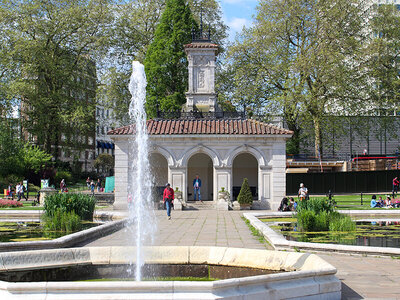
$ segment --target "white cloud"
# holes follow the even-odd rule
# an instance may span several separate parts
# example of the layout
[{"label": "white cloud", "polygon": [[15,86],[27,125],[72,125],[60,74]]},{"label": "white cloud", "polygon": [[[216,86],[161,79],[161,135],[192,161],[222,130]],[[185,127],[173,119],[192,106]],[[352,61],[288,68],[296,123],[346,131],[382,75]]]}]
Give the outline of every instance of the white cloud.
[{"label": "white cloud", "polygon": [[251,21],[247,19],[243,18],[242,18],[235,17],[230,20],[228,20],[227,24],[231,29],[232,30],[237,32],[241,31],[244,26],[249,26],[251,23]]}]

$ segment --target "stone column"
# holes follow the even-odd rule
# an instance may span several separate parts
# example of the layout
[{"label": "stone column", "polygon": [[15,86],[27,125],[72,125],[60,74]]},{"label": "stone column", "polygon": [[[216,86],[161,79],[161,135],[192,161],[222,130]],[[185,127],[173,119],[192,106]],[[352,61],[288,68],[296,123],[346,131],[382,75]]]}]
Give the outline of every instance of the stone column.
[{"label": "stone column", "polygon": [[129,160],[129,143],[128,138],[124,140],[114,140],[115,146],[115,169],[114,173],[115,179],[114,205],[113,206],[114,210],[127,210],[128,186]]},{"label": "stone column", "polygon": [[273,175],[271,179],[271,209],[276,211],[279,206],[281,200],[286,194],[286,156],[285,152],[286,148],[286,140],[282,139],[277,139],[273,146],[272,156],[273,162]]},{"label": "stone column", "polygon": [[217,209],[224,210],[228,210],[229,206],[228,202],[218,198],[219,191],[221,191],[223,187],[225,191],[229,192],[230,196],[229,202],[232,200],[232,169],[231,167],[227,167],[219,168],[214,167],[214,177],[213,188],[214,202],[216,205]]},{"label": "stone column", "polygon": [[[184,203],[188,202],[187,201],[187,168],[178,167],[169,167],[168,178],[169,181],[171,185],[174,190],[177,188],[182,192],[182,198]],[[174,208],[178,210],[182,210],[182,204],[178,201],[174,201]]]},{"label": "stone column", "polygon": [[271,192],[272,170],[273,169],[264,167],[265,168],[259,168],[258,175],[258,198],[259,202],[257,205],[260,207],[255,207],[253,208],[262,209],[271,209],[271,197],[272,193]]}]

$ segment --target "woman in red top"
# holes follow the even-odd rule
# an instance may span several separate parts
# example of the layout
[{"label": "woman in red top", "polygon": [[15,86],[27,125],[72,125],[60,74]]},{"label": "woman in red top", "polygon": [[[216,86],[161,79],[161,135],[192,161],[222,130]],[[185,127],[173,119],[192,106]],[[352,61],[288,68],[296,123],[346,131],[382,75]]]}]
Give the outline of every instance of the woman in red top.
[{"label": "woman in red top", "polygon": [[174,192],[169,183],[167,183],[163,193],[163,197],[164,205],[166,206],[168,219],[170,220],[171,218],[171,208],[173,204],[174,196]]}]

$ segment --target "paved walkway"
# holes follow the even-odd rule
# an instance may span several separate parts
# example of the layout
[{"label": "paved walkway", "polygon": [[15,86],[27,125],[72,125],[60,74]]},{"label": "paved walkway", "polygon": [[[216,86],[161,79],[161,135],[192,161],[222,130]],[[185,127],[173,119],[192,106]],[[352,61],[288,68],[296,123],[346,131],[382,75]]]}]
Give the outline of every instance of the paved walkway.
[{"label": "paved walkway", "polygon": [[[213,246],[241,247],[263,249],[270,248],[270,246],[259,242],[253,235],[241,217],[242,213],[236,211],[222,212],[208,210],[210,211],[173,211],[172,220],[167,219],[164,211],[156,211],[157,233],[153,236],[153,241],[148,240],[145,244],[150,245]],[[337,277],[342,281],[342,299],[400,299],[400,259],[355,256],[325,253],[319,255],[338,269]],[[134,239],[127,228],[119,231],[90,243],[85,246],[117,246],[132,245]]]}]

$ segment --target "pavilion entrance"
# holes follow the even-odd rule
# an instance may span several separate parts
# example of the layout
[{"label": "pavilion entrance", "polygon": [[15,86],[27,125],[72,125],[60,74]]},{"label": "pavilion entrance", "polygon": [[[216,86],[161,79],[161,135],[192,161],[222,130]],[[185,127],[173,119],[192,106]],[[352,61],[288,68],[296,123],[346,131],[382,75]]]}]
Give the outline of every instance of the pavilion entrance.
[{"label": "pavilion entrance", "polygon": [[189,159],[187,169],[187,175],[188,199],[189,201],[194,200],[194,194],[193,181],[198,174],[202,182],[201,191],[201,201],[213,201],[213,164],[211,158],[207,154],[201,153],[195,154]]},{"label": "pavilion entrance", "polygon": [[157,199],[162,199],[163,189],[164,191],[165,186],[168,181],[168,163],[166,158],[162,155],[158,153],[150,153],[149,158],[150,170],[152,178],[152,192],[153,196]]},{"label": "pavilion entrance", "polygon": [[237,155],[233,161],[233,188],[232,192],[233,192],[232,196],[233,200],[237,200],[244,178],[247,178],[253,196],[253,200],[258,200],[258,163],[256,158],[252,154],[248,153],[242,153]]}]

